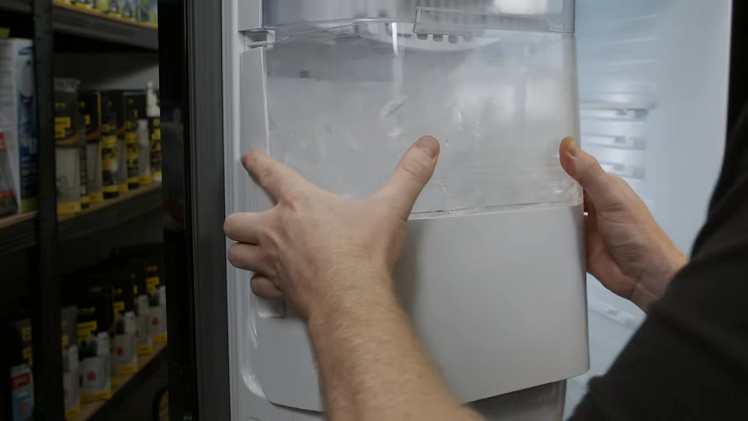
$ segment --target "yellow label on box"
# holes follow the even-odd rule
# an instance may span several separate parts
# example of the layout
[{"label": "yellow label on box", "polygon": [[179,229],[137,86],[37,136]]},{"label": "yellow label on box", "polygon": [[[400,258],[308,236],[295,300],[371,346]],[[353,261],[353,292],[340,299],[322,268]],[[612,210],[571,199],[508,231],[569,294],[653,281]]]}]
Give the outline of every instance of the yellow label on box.
[{"label": "yellow label on box", "polygon": [[154,291],[156,289],[160,282],[160,278],[158,277],[150,277],[146,279],[147,288],[147,292],[150,293]]},{"label": "yellow label on box", "polygon": [[97,203],[102,202],[104,201],[104,197],[103,192],[95,192],[89,194],[89,198],[91,203]]},{"label": "yellow label on box", "polygon": [[157,334],[152,336],[153,342],[156,343],[163,343],[167,342],[168,336],[168,334],[167,333],[163,333],[161,334]]},{"label": "yellow label on box", "polygon": [[65,412],[65,420],[70,420],[76,417],[81,414],[81,410],[80,406],[77,406]]},{"label": "yellow label on box", "polygon": [[22,350],[22,357],[28,361],[29,365],[33,365],[33,351],[31,347],[27,347]]},{"label": "yellow label on box", "polygon": [[129,192],[129,188],[127,182],[124,183],[119,185],[119,187],[118,191],[123,194]]},{"label": "yellow label on box", "polygon": [[26,326],[21,329],[21,335],[22,341],[31,341],[32,339],[32,330],[30,326]]},{"label": "yellow label on box", "polygon": [[64,129],[70,128],[72,125],[72,121],[70,117],[55,117],[54,119],[54,123],[56,127],[61,127]]},{"label": "yellow label on box", "polygon": [[69,336],[67,335],[63,335],[62,338],[62,347],[64,348],[68,346],[69,342]]},{"label": "yellow label on box", "polygon": [[79,323],[77,325],[78,339],[81,340],[90,340],[92,336],[91,333],[97,330],[97,321],[91,321],[87,322]]},{"label": "yellow label on box", "polygon": [[114,302],[113,305],[114,315],[115,319],[119,317],[120,313],[125,310],[125,305],[124,301],[120,301],[118,302]]},{"label": "yellow label on box", "polygon": [[65,203],[57,203],[57,215],[64,215],[75,214],[81,212],[82,208],[81,201]]},{"label": "yellow label on box", "polygon": [[149,175],[143,175],[145,176],[140,176],[139,181],[140,184],[143,185],[148,185],[152,184],[152,177]]},{"label": "yellow label on box", "polygon": [[127,365],[118,367],[118,374],[121,376],[126,375],[133,374],[137,373],[138,369],[138,365],[136,364],[132,364],[134,365]]},{"label": "yellow label on box", "polygon": [[100,400],[107,400],[111,398],[112,394],[111,389],[103,391],[89,394],[81,394],[81,403],[88,403]]},{"label": "yellow label on box", "polygon": [[154,349],[152,345],[141,345],[137,347],[137,354],[140,355],[147,355],[152,353]]},{"label": "yellow label on box", "polygon": [[86,126],[91,125],[91,119],[89,114],[85,114],[87,115],[84,115],[85,123]]}]

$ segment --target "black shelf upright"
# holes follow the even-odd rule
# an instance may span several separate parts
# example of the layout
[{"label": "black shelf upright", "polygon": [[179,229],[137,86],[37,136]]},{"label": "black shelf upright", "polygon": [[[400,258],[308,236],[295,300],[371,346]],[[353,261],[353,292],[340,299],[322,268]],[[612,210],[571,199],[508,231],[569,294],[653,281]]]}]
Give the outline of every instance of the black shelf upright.
[{"label": "black shelf upright", "polygon": [[33,29],[38,128],[37,133],[38,144],[39,206],[37,222],[38,244],[36,258],[37,275],[31,278],[32,310],[33,355],[35,379],[35,420],[40,421],[58,421],[64,419],[60,299],[60,287],[58,267],[58,249],[56,203],[55,149],[54,138],[54,109],[52,61],[53,55],[53,9],[52,0],[32,0]]}]

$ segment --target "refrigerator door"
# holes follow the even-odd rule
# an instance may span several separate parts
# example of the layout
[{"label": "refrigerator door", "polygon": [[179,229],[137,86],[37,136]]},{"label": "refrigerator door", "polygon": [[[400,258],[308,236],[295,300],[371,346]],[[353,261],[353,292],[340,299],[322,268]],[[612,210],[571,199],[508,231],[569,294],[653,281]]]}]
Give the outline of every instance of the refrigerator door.
[{"label": "refrigerator door", "polygon": [[[241,2],[237,5],[264,3],[263,24],[243,33],[244,42],[236,46],[228,96],[233,97],[232,135],[225,137],[227,185],[231,184],[226,213],[267,210],[273,204],[248,177],[239,160],[247,149],[260,149],[285,162],[322,188],[348,197],[363,198],[373,193],[387,178],[401,156],[418,137],[430,133],[443,141],[438,170],[412,210],[405,252],[395,275],[399,296],[417,332],[454,393],[467,403],[563,380],[588,370],[585,306],[581,190],[559,167],[557,147],[564,134],[578,136],[575,42],[573,35],[573,1],[550,1],[526,9],[510,1],[472,1],[436,9],[432,1],[371,1],[356,2]],[[230,349],[238,401],[265,400],[279,407],[276,414],[246,413],[261,419],[274,419],[292,410],[319,411],[323,409],[318,377],[305,325],[285,303],[260,301],[249,292],[250,273],[229,268],[230,299],[229,320],[235,323],[236,348]],[[334,3],[341,7],[311,7],[318,3]]]}]

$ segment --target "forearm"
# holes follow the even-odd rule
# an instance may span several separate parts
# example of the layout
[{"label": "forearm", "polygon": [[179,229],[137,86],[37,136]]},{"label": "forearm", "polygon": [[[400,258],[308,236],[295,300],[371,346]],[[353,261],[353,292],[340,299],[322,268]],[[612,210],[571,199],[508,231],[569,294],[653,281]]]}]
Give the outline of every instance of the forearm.
[{"label": "forearm", "polygon": [[333,299],[335,303],[310,314],[309,331],[316,353],[325,392],[326,409],[331,420],[445,420],[456,421],[481,419],[477,415],[462,407],[450,393],[413,333],[409,321],[400,307],[387,279],[358,279],[359,285],[371,285],[366,288],[356,288]]},{"label": "forearm", "polygon": [[665,293],[670,283],[675,276],[688,262],[688,257],[681,252],[672,242],[662,229],[658,226],[651,231],[658,233],[653,242],[653,250],[650,254],[658,257],[653,259],[653,265],[644,272],[631,297],[631,301],[644,311],[648,312],[651,306],[658,301]]}]

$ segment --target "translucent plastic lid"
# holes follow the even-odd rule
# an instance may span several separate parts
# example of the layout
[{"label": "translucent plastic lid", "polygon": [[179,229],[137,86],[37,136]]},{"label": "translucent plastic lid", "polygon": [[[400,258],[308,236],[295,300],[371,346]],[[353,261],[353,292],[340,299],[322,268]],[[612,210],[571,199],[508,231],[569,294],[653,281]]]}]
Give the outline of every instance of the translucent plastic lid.
[{"label": "translucent plastic lid", "polygon": [[[256,24],[248,23],[244,27],[250,29],[267,29],[282,26],[298,26],[302,27],[306,24],[333,23],[347,21],[371,21],[375,20],[405,22],[412,22],[415,26],[415,32],[438,32],[444,34],[452,34],[491,30],[512,30],[542,32],[574,32],[574,0],[263,0],[244,0],[257,3],[257,7],[251,6],[250,10],[261,10],[261,27]],[[242,15],[241,19],[248,19]]]}]

